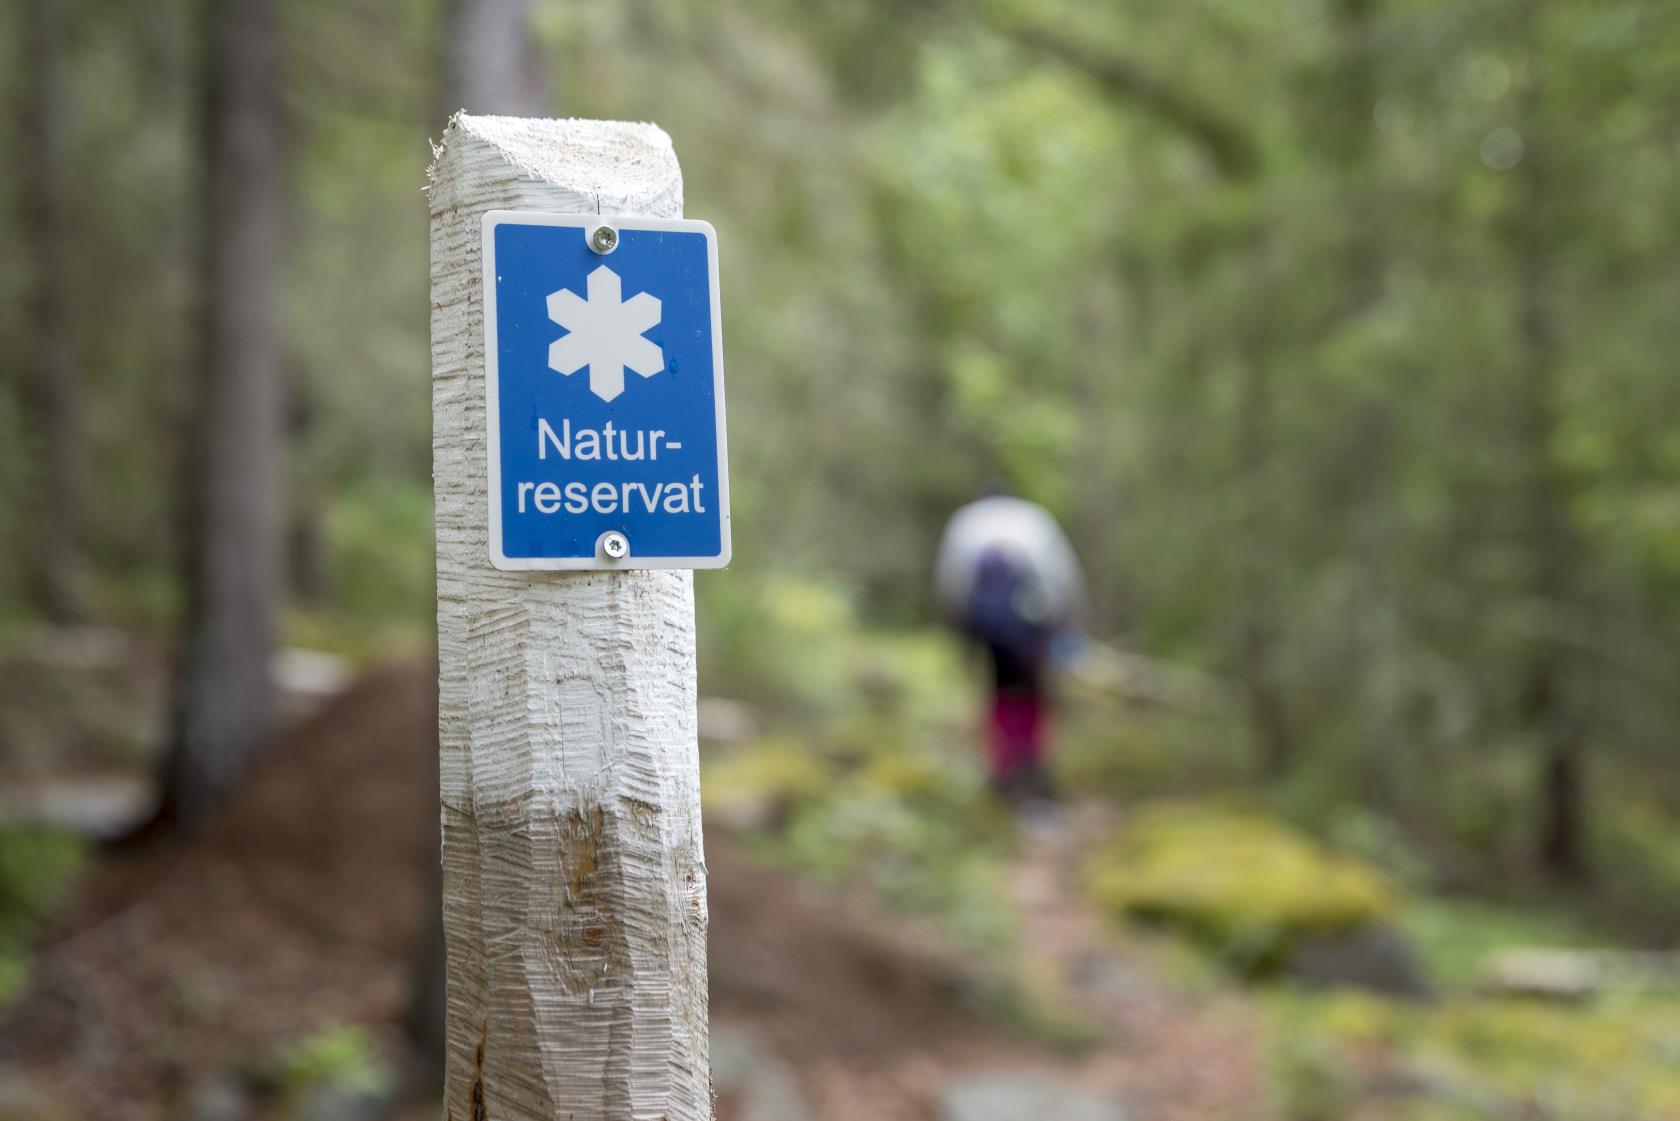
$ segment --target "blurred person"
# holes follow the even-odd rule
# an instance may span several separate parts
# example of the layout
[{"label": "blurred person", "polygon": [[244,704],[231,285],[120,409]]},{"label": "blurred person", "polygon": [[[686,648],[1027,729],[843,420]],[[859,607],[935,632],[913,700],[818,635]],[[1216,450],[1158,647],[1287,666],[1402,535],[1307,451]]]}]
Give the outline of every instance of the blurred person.
[{"label": "blurred person", "polygon": [[1048,771],[1047,738],[1054,661],[1080,646],[1076,619],[1084,600],[1083,577],[1074,551],[1053,516],[1039,505],[992,488],[986,496],[957,510],[945,528],[935,567],[935,584],[943,612],[986,655],[991,671],[991,687],[986,719],[986,743],[992,786],[1011,805],[1053,800],[1054,792]]}]

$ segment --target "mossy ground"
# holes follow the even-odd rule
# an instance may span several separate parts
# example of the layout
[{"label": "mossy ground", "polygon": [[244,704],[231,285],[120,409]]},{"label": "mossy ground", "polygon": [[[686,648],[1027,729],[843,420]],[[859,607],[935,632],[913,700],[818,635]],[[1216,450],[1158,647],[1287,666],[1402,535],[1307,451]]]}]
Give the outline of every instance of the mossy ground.
[{"label": "mossy ground", "polygon": [[1273,1018],[1274,1081],[1282,1112],[1293,1121],[1367,1118],[1385,1121],[1478,1121],[1493,1117],[1533,1118],[1537,1121],[1667,1121],[1680,1115],[1680,1002],[1670,997],[1621,995],[1578,1006],[1457,994],[1432,1004],[1410,1004],[1350,993],[1274,993],[1269,1000]]}]

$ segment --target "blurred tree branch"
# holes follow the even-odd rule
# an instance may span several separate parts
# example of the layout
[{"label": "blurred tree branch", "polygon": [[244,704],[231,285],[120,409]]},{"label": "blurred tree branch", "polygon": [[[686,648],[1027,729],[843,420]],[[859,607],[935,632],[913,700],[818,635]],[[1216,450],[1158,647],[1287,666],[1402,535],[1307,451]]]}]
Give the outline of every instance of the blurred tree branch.
[{"label": "blurred tree branch", "polygon": [[1116,98],[1136,103],[1155,116],[1181,130],[1202,147],[1225,176],[1234,180],[1248,180],[1260,169],[1259,153],[1248,133],[1222,111],[1137,63],[1061,32],[1027,24],[994,22],[997,31],[1019,44],[1080,71]]}]

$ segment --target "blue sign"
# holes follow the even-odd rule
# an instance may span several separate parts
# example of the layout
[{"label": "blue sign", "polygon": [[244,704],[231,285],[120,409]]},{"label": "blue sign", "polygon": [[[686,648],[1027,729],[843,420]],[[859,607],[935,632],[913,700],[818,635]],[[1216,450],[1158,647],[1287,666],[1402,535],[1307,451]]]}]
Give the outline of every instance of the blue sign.
[{"label": "blue sign", "polygon": [[730,534],[716,234],[706,222],[492,211],[483,220],[490,555],[496,567],[506,569],[716,568],[730,561]]}]

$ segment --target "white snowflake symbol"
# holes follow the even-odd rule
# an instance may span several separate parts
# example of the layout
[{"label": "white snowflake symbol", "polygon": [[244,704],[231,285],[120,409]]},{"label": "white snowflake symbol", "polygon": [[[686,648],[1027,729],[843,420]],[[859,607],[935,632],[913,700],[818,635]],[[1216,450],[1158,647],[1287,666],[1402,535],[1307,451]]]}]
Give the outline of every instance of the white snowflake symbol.
[{"label": "white snowflake symbol", "polygon": [[646,378],[662,372],[665,364],[661,348],[641,335],[661,321],[661,300],[645,292],[623,301],[621,277],[603,264],[587,276],[588,300],[565,288],[547,296],[547,308],[550,319],[570,331],[550,345],[548,359],[551,369],[568,376],[589,365],[589,389],[604,401],[611,401],[623,392],[625,367]]}]

